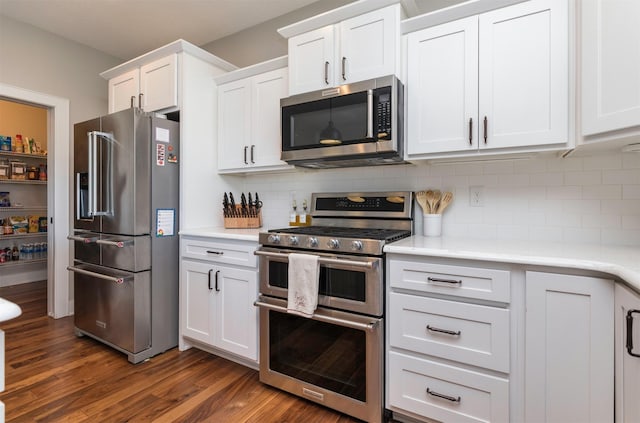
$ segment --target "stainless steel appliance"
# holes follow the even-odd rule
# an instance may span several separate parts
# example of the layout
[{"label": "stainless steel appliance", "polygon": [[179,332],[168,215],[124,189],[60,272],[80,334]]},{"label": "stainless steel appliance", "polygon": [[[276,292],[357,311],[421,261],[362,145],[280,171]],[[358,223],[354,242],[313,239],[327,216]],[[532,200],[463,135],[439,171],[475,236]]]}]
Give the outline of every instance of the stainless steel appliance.
[{"label": "stainless steel appliance", "polygon": [[402,83],[395,76],[388,76],[315,92],[296,95],[281,100],[282,159],[293,165],[312,168],[327,168],[392,164],[403,163],[404,92]]},{"label": "stainless steel appliance", "polygon": [[74,231],[69,237],[74,243],[74,264],[68,268],[74,275],[75,334],[90,336],[126,354],[130,362],[136,363],[176,346],[178,335],[178,263],[179,252],[177,231],[179,191],[179,124],[133,108],[74,125]]},{"label": "stainless steel appliance", "polygon": [[[259,234],[260,248],[255,252],[259,257],[260,278],[259,285],[260,295],[256,305],[260,307],[260,381],[369,422],[381,422],[383,410],[384,341],[384,245],[411,235],[413,223],[413,200],[411,192],[373,193],[332,193],[312,195],[312,226],[278,229]],[[320,256],[318,306],[312,319],[287,313],[288,255],[294,251]]]}]

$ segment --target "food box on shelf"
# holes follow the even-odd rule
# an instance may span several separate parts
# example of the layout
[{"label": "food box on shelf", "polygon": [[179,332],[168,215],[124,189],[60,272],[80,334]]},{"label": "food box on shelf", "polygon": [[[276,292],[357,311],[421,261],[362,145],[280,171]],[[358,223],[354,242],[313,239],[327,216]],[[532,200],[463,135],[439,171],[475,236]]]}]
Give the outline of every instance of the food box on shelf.
[{"label": "food box on shelf", "polygon": [[16,180],[25,180],[26,178],[26,163],[17,161],[12,161],[10,165],[11,165],[11,179]]},{"label": "food box on shelf", "polygon": [[14,234],[24,234],[28,233],[28,219],[23,216],[11,216],[10,219]]},{"label": "food box on shelf", "polygon": [[8,192],[0,192],[0,207],[9,207],[11,206],[10,197],[10,193]]}]

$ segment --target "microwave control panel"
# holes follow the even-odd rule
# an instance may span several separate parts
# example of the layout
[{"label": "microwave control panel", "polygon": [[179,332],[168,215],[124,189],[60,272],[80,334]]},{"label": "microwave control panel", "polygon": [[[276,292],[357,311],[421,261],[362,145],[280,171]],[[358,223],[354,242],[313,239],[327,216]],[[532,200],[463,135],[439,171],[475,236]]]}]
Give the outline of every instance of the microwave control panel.
[{"label": "microwave control panel", "polygon": [[391,90],[389,86],[376,90],[377,104],[377,139],[382,140],[390,140],[392,135],[392,107]]}]

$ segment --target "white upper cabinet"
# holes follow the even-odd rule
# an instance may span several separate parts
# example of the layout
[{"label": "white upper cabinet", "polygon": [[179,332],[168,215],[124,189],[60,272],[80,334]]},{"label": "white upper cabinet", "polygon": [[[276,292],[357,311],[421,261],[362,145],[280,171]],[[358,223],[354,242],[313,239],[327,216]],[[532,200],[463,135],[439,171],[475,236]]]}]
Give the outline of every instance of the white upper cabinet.
[{"label": "white upper cabinet", "polygon": [[452,152],[474,154],[481,150],[492,150],[555,145],[562,148],[569,140],[568,3],[563,0],[534,0],[407,34],[408,150],[409,158]]},{"label": "white upper cabinet", "polygon": [[474,150],[478,147],[477,127],[478,105],[478,20],[475,16],[409,34],[408,39],[409,52],[407,56],[408,74],[407,78],[409,135],[411,140],[408,144],[408,155],[449,151]]},{"label": "white upper cabinet", "polygon": [[174,53],[131,70],[109,79],[109,114],[132,107],[139,107],[146,111],[156,111],[174,108],[178,106],[178,94],[177,81],[178,75],[177,54]]},{"label": "white upper cabinet", "polygon": [[400,37],[399,32],[401,8],[400,4],[395,4],[330,25],[294,36],[288,39],[289,63],[289,95],[313,91],[397,73]]},{"label": "white upper cabinet", "polygon": [[221,84],[218,88],[218,171],[222,173],[247,172],[284,169],[292,167],[281,161],[280,99],[287,96],[287,68],[282,68]]},{"label": "white upper cabinet", "polygon": [[640,2],[632,0],[591,0],[581,2],[582,44],[582,135],[591,135],[628,128],[640,127]]}]

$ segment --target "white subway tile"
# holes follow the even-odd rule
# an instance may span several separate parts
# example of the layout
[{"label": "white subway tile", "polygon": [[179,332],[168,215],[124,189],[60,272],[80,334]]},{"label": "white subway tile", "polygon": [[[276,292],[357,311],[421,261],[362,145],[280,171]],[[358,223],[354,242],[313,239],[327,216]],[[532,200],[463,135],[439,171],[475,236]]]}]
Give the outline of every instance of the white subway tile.
[{"label": "white subway tile", "polygon": [[601,230],[597,228],[578,228],[565,227],[563,230],[563,242],[588,243],[600,243],[601,239]]},{"label": "white subway tile", "polygon": [[552,186],[547,188],[547,199],[550,200],[579,199],[582,198],[582,186]]},{"label": "white subway tile", "polygon": [[484,173],[487,174],[514,174],[514,161],[496,161],[494,162],[487,162],[483,165]]},{"label": "white subway tile", "polygon": [[602,173],[602,184],[640,184],[640,170],[632,169],[627,169],[623,170],[604,170]]},{"label": "white subway tile", "polygon": [[622,187],[619,185],[596,185],[592,186],[584,186],[582,189],[582,195],[584,199],[611,199],[613,200],[622,198]]},{"label": "white subway tile", "polygon": [[602,180],[602,175],[601,171],[597,170],[598,171],[588,171],[570,172],[566,172],[564,178],[566,185],[596,185],[601,184]]},{"label": "white subway tile", "polygon": [[607,200],[601,202],[601,213],[606,214],[634,215],[640,214],[640,200]]},{"label": "white subway tile", "polygon": [[512,174],[508,175],[498,175],[498,185],[507,187],[520,186],[526,186],[530,185],[530,174]]},{"label": "white subway tile", "polygon": [[541,185],[545,186],[549,185],[553,186],[562,185],[564,184],[564,178],[565,174],[562,172],[547,172],[543,173],[530,174],[530,185]]},{"label": "white subway tile", "polygon": [[622,225],[623,217],[619,215],[611,214],[582,214],[582,226],[585,228],[592,228],[615,229],[619,229]]},{"label": "white subway tile", "polygon": [[599,170],[606,169],[622,169],[622,158],[620,154],[610,155],[597,154],[597,155],[583,158],[583,166],[584,170],[590,170],[595,169]]},{"label": "white subway tile", "polygon": [[625,153],[623,154],[622,155],[622,164],[624,169],[640,169],[640,154],[636,153]]},{"label": "white subway tile", "polygon": [[547,164],[546,160],[542,159],[535,158],[535,159],[526,160],[514,162],[514,169],[515,173],[547,173]]},{"label": "white subway tile", "polygon": [[529,239],[535,241],[559,242],[563,240],[561,227],[534,226],[529,226]]},{"label": "white subway tile", "polygon": [[628,215],[622,216],[622,228],[627,229],[629,229],[640,230],[640,214],[636,214],[638,215]]},{"label": "white subway tile", "polygon": [[481,175],[484,168],[482,164],[478,163],[461,163],[454,165],[454,171],[456,175]]},{"label": "white subway tile", "polygon": [[602,230],[602,236],[601,243],[607,245],[639,246],[640,246],[640,230],[621,229],[623,230]]},{"label": "white subway tile", "polygon": [[570,171],[579,171],[583,170],[583,163],[582,158],[575,158],[570,157],[566,158],[547,158],[547,168],[549,172],[561,171],[565,172]]},{"label": "white subway tile", "polygon": [[497,239],[514,240],[524,240],[528,239],[529,235],[529,229],[526,227],[515,225],[500,225],[498,228],[496,237]]},{"label": "white subway tile", "polygon": [[562,200],[561,202],[563,211],[569,213],[590,214],[600,213],[601,204],[601,200],[597,199],[578,199],[574,200]]},{"label": "white subway tile", "polygon": [[622,198],[626,200],[627,199],[635,200],[640,199],[640,184],[636,184],[638,185],[623,185],[622,190]]}]

